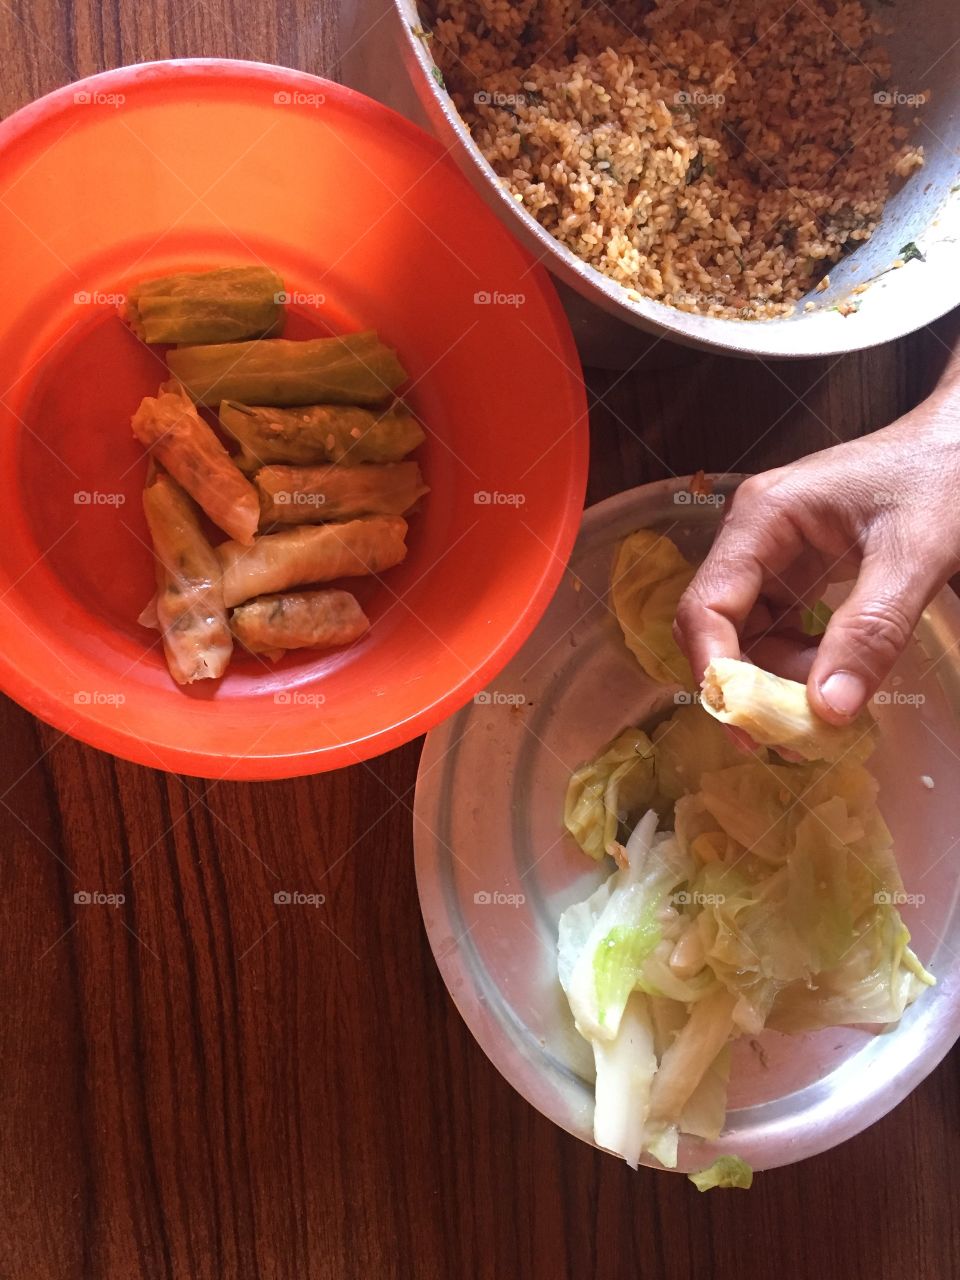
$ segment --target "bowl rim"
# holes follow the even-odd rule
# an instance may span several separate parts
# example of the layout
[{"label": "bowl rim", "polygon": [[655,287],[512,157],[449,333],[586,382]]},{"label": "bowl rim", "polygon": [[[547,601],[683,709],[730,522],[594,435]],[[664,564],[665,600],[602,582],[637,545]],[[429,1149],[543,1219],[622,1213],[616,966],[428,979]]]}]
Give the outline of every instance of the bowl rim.
[{"label": "bowl rim", "polygon": [[[435,65],[429,50],[407,21],[405,2],[417,7],[417,0],[386,0],[403,31],[402,57],[417,97],[444,146],[455,155],[458,165],[516,237],[566,285],[607,314],[647,334],[705,351],[761,359],[806,359],[865,350],[908,335],[929,326],[960,304],[960,285],[951,297],[926,302],[934,291],[916,290],[917,306],[906,316],[903,307],[890,307],[883,323],[870,330],[848,324],[846,317],[836,316],[837,325],[822,333],[805,348],[785,339],[802,323],[807,323],[801,311],[777,321],[747,321],[684,312],[651,298],[629,299],[625,286],[599,272],[546,230],[506,187],[478,147],[449,94],[432,70]],[[952,225],[960,231],[960,194],[946,193],[934,217],[942,223],[949,211]],[[953,257],[954,267],[960,266],[960,250]],[[951,243],[954,237],[944,234],[943,243]]]},{"label": "bowl rim", "polygon": [[[560,535],[547,553],[526,610],[488,649],[485,658],[473,671],[416,713],[358,741],[291,752],[229,755],[192,746],[153,743],[118,729],[37,684],[0,650],[0,689],[40,719],[69,736],[131,762],[188,776],[239,781],[263,781],[303,776],[361,763],[414,740],[458,710],[512,658],[534,629],[556,591],[577,536],[585,498],[589,456],[587,398],[572,332],[549,273],[514,237],[515,248],[529,260],[527,268],[554,323],[575,413],[570,429],[568,480],[560,514]],[[103,92],[176,79],[196,82],[241,79],[324,94],[368,122],[380,121],[420,146],[428,146],[457,182],[465,179],[439,140],[385,105],[349,87],[297,69],[258,61],[218,58],[185,58],[142,62],[117,67],[70,82],[27,104],[0,122],[0,157],[21,143],[37,125],[72,110],[77,91]]]}]

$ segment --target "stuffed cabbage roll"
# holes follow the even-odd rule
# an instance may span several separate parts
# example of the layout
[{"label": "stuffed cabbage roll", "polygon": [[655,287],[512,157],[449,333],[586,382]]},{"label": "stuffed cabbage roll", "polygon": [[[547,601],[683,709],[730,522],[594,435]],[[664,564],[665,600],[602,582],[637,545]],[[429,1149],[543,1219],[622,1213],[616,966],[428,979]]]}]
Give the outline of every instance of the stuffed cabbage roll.
[{"label": "stuffed cabbage roll", "polygon": [[235,636],[249,651],[265,655],[275,661],[285,650],[307,648],[330,648],[352,643],[369,629],[370,623],[354,596],[346,591],[331,589],[261,596],[233,610],[230,626]]},{"label": "stuffed cabbage roll", "polygon": [[238,469],[211,429],[200,417],[191,402],[180,392],[161,390],[157,397],[144,397],[132,420],[134,434],[147,447],[151,454],[195,500],[215,524],[237,541],[251,543],[259,523],[260,507],[257,491]]},{"label": "stuffed cabbage roll", "polygon": [[820,719],[810,707],[805,685],[770,673],[748,662],[727,658],[717,658],[707,666],[702,684],[703,708],[721,722],[744,730],[758,744],[792,752],[806,760],[862,762],[873,750],[876,738],[876,726],[868,710],[864,709],[851,724],[837,726]]},{"label": "stuffed cabbage roll", "polygon": [[385,403],[407,375],[394,350],[381,343],[374,331],[303,341],[271,339],[250,342],[184,347],[168,352],[167,361],[171,372],[187,389],[192,398],[211,407],[226,399],[269,405],[308,405],[320,402],[369,405]]},{"label": "stuffed cabbage roll", "polygon": [[143,493],[143,505],[157,561],[157,595],[141,617],[142,624],[160,627],[167,663],[173,678],[180,684],[222,676],[230,658],[233,645],[220,583],[221,571],[218,558],[203,534],[192,502],[170,476],[158,472]]},{"label": "stuffed cabbage roll", "polygon": [[277,331],[283,320],[283,279],[274,271],[261,265],[181,273],[142,282],[132,289],[127,300],[125,318],[137,336],[148,343],[222,343],[261,336]]},{"label": "stuffed cabbage roll", "polygon": [[335,462],[358,464],[366,462],[385,463],[398,461],[422,443],[425,437],[420,424],[401,401],[396,401],[385,411],[373,411],[355,406],[315,405],[293,409],[278,407],[255,407],[224,400],[219,407],[220,426],[242,446],[236,463],[247,472],[268,464],[285,463],[305,465]]},{"label": "stuffed cabbage roll", "polygon": [[262,524],[300,524],[370,515],[401,515],[408,511],[429,489],[423,483],[419,467],[414,461],[382,465],[305,467],[269,466],[258,471],[254,481],[260,495]]},{"label": "stuffed cabbage roll", "polygon": [[401,562],[406,554],[405,537],[408,523],[401,517],[384,516],[316,526],[300,526],[257,538],[251,547],[234,541],[223,543],[216,550],[222,569],[223,595],[228,608],[260,595],[284,591],[292,587],[344,577],[377,574]]}]

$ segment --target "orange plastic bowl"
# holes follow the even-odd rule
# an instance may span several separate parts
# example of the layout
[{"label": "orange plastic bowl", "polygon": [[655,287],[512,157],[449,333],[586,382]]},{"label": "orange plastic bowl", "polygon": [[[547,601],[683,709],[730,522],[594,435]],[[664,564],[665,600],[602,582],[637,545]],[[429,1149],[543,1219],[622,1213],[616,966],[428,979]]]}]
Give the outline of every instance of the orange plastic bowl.
[{"label": "orange plastic bowl", "polygon": [[[0,318],[0,483],[4,497],[4,532],[0,544],[0,686],[37,716],[95,746],[150,766],[220,778],[275,778],[329,769],[370,757],[425,732],[485,686],[519,647],[541,615],[561,576],[578,527],[588,466],[585,400],[571,336],[546,274],[516,245],[434,141],[392,112],[347,89],[295,71],[253,63],[200,60],[149,64],[108,72],[56,91],[0,125],[0,243],[4,244],[5,286]],[[411,376],[409,399],[428,431],[419,457],[432,492],[411,523],[406,563],[379,579],[354,583],[373,625],[361,643],[336,652],[288,654],[275,668],[238,654],[223,680],[179,689],[168,675],[157,635],[137,625],[137,616],[153,590],[153,566],[140,500],[147,464],[128,426],[132,410],[165,376],[161,356],[139,344],[117,316],[116,302],[134,280],[175,270],[260,260],[281,270],[292,298],[286,336],[302,337],[373,326],[398,351]]]}]

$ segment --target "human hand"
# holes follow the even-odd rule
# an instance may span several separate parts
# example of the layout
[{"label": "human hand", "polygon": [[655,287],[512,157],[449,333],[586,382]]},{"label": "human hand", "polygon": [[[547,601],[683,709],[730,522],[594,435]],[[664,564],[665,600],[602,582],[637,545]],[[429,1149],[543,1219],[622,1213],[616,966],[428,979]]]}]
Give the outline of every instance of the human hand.
[{"label": "human hand", "polygon": [[[807,682],[810,705],[823,719],[840,725],[855,717],[876,690],[907,643],[927,602],[960,566],[960,379],[947,380],[928,400],[886,429],[749,479],[739,487],[712,548],[679,604],[674,632],[698,680],[712,658],[746,656],[777,673]],[[820,598],[828,583],[856,579],[848,599],[835,611],[819,644],[799,631],[800,611]]]}]

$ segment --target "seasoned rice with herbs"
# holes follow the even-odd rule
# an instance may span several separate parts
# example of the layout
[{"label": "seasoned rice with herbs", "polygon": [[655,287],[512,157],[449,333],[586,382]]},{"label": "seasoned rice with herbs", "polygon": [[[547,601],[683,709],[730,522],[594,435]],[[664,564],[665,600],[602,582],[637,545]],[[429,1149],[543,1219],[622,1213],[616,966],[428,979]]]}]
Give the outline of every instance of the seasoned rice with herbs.
[{"label": "seasoned rice with herbs", "polygon": [[425,0],[431,50],[455,103],[485,157],[518,201],[561,242],[636,298],[649,297],[686,311],[731,318],[760,319],[788,315],[835,261],[872,235],[891,190],[924,161],[894,105],[898,99],[876,17],[857,1],[808,0],[785,10],[784,0],[615,0],[614,5],[578,0]]}]

